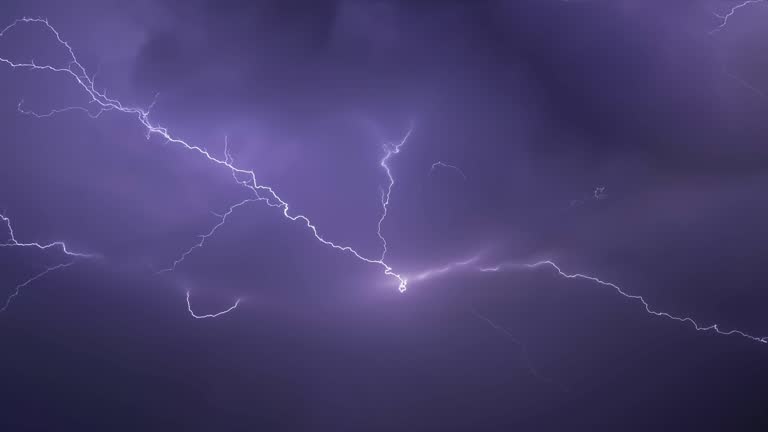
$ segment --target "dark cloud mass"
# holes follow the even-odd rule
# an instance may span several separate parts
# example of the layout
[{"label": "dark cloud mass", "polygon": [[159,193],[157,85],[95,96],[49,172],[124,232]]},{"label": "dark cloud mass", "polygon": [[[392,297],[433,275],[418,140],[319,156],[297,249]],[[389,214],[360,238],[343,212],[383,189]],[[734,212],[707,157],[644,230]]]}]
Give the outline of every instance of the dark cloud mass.
[{"label": "dark cloud mass", "polygon": [[[318,243],[307,229],[261,202],[242,206],[173,272],[155,275],[207,233],[229,206],[251,196],[225,170],[156,136],[149,138],[134,116],[108,111],[95,120],[75,110],[40,119],[20,113],[16,106],[40,112],[89,102],[81,88],[61,74],[0,67],[0,211],[12,219],[17,239],[44,242],[64,239],[71,248],[99,254],[30,283],[0,316],[0,431],[211,431],[460,431],[766,430],[762,389],[768,382],[768,344],[696,330],[691,325],[647,314],[640,305],[595,282],[557,277],[550,269],[482,273],[474,267],[552,259],[566,272],[592,274],[645,298],[655,309],[755,335],[768,335],[766,286],[768,149],[765,144],[768,88],[768,6],[762,1],[737,10],[717,32],[722,18],[737,2],[706,0],[313,1],[157,0],[6,1],[0,5],[3,26],[22,16],[45,16],[72,46],[100,89],[130,106],[153,106],[151,118],[175,134],[223,159],[225,137],[237,165],[254,171],[259,182],[273,186],[294,212],[309,216],[326,238],[378,258],[382,144],[399,141],[413,124],[407,144],[389,162],[396,181],[382,231],[388,243],[387,263],[411,280],[405,295],[380,269]],[[25,24],[0,37],[0,58],[62,65],[67,55],[43,27]],[[0,289],[4,300],[21,281],[67,257],[59,252],[0,248]],[[185,307],[186,291],[197,314],[214,314],[242,299],[237,309],[215,319],[194,320]],[[442,273],[433,271],[473,257],[477,260]],[[462,170],[430,169],[439,160]]]}]

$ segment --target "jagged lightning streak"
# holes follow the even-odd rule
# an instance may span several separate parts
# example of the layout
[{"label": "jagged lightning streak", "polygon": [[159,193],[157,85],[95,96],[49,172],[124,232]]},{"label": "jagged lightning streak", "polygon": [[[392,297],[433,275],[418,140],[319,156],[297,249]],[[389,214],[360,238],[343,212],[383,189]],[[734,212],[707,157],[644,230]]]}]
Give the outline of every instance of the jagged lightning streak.
[{"label": "jagged lightning streak", "polygon": [[440,167],[456,171],[464,180],[467,180],[467,176],[465,174],[461,169],[456,166],[442,162],[443,161],[437,161],[431,165],[430,171],[430,175],[434,173],[435,170],[439,167]]},{"label": "jagged lightning streak", "polygon": [[0,247],[27,247],[36,248],[42,250],[46,250],[52,248],[59,248],[66,254],[73,257],[92,257],[92,255],[88,254],[70,251],[67,246],[63,241],[56,241],[46,244],[36,242],[24,243],[17,240],[10,220],[11,219],[0,213],[0,218],[6,225],[8,232],[9,238],[5,243],[1,243]]},{"label": "jagged lightning streak", "polygon": [[590,281],[603,286],[611,288],[624,297],[640,303],[648,314],[669,319],[680,322],[691,324],[695,330],[705,332],[713,332],[722,335],[737,335],[761,343],[768,343],[768,337],[762,337],[754,336],[740,330],[721,330],[718,324],[703,326],[699,324],[692,318],[683,316],[678,316],[652,309],[650,305],[642,296],[629,293],[616,284],[602,280],[594,276],[578,273],[569,274],[564,272],[557,264],[550,260],[544,260],[529,264],[501,264],[494,266],[477,268],[478,271],[485,272],[499,272],[505,270],[513,270],[521,268],[534,269],[541,267],[550,267],[561,277],[569,279],[580,279]]},{"label": "jagged lightning streak", "polygon": [[[463,271],[475,271],[483,273],[496,273],[506,271],[517,271],[523,269],[536,269],[542,267],[549,267],[555,270],[556,274],[567,279],[578,279],[590,281],[603,286],[611,288],[622,296],[641,304],[647,313],[656,316],[665,318],[683,323],[691,324],[695,330],[705,332],[713,332],[720,335],[737,335],[756,342],[768,343],[768,337],[758,337],[737,329],[731,330],[721,330],[718,324],[702,326],[692,318],[684,316],[678,316],[665,312],[654,310],[642,296],[629,293],[618,285],[587,274],[577,273],[570,274],[565,272],[552,260],[544,260],[528,264],[512,263],[507,262],[494,265],[479,266],[474,264],[479,260],[480,256],[476,255],[468,260],[459,261],[446,265],[426,270],[414,277],[413,281],[424,281]],[[495,328],[499,331],[499,326],[492,322],[486,317],[480,316]]]},{"label": "jagged lightning streak", "polygon": [[66,263],[60,264],[54,266],[48,267],[43,271],[28,279],[24,282],[20,284],[16,285],[12,293],[7,298],[5,302],[0,310],[0,312],[4,312],[10,305],[14,298],[21,294],[21,289],[27,286],[33,282],[41,278],[51,272],[64,268],[68,267],[74,264],[74,261]]},{"label": "jagged lightning streak", "polygon": [[[68,52],[70,60],[65,68],[47,64],[38,64],[33,60],[26,62],[18,62],[2,57],[0,61],[15,69],[24,69],[53,72],[68,75],[83,89],[90,99],[89,103],[96,107],[98,112],[115,111],[134,116],[146,130],[147,139],[154,135],[159,137],[167,143],[175,144],[200,156],[212,163],[230,171],[236,181],[253,192],[256,200],[264,202],[270,206],[280,208],[284,217],[292,221],[301,223],[309,229],[317,241],[339,251],[348,253],[361,261],[381,267],[384,274],[397,280],[399,292],[404,292],[407,288],[407,279],[397,272],[381,258],[375,259],[366,257],[350,246],[340,245],[321,236],[318,229],[309,218],[301,214],[291,214],[289,205],[276,192],[272,187],[258,183],[254,171],[236,167],[228,153],[223,160],[218,158],[205,149],[174,136],[166,128],[152,122],[149,117],[150,110],[127,106],[118,100],[107,96],[105,91],[96,90],[93,80],[79,61],[72,47],[62,38],[57,30],[45,18],[32,18],[24,17],[16,20],[0,31],[0,38],[19,24],[37,24],[43,26],[52,33],[59,44]],[[38,117],[48,116],[30,112],[26,113]],[[73,110],[77,107],[70,107],[63,110]],[[397,145],[394,151],[400,151]]]},{"label": "jagged lightning streak", "polygon": [[52,272],[68,267],[75,263],[77,258],[90,258],[94,255],[70,251],[64,241],[55,241],[47,244],[36,242],[31,242],[27,243],[18,241],[12,226],[10,218],[0,213],[0,218],[6,225],[9,237],[4,243],[0,243],[0,247],[9,248],[35,248],[43,251],[56,248],[72,259],[66,263],[50,266],[16,286],[11,294],[0,308],[0,312],[4,312],[15,298],[21,293],[21,290],[33,282]]},{"label": "jagged lightning streak", "polygon": [[196,319],[215,318],[228,313],[235,309],[239,306],[241,299],[237,299],[233,305],[227,309],[217,313],[212,314],[198,315],[192,310],[190,302],[190,291],[186,291],[186,297],[187,309],[189,313],[192,317]]},{"label": "jagged lightning streak", "polygon": [[381,231],[382,225],[388,214],[388,207],[392,190],[395,180],[388,163],[391,157],[399,153],[401,149],[406,143],[412,132],[413,128],[412,123],[406,134],[399,143],[394,144],[388,143],[383,146],[385,154],[380,161],[380,165],[385,171],[388,181],[386,189],[381,188],[381,197],[382,213],[377,226],[377,234],[382,244],[382,253],[380,257],[381,262],[385,259],[387,252],[387,242]]},{"label": "jagged lightning streak", "polygon": [[741,9],[751,5],[765,2],[765,0],[747,0],[734,6],[725,14],[712,13],[721,20],[719,25],[708,33],[712,34],[716,33],[724,29],[727,25],[731,17],[735,14]]}]

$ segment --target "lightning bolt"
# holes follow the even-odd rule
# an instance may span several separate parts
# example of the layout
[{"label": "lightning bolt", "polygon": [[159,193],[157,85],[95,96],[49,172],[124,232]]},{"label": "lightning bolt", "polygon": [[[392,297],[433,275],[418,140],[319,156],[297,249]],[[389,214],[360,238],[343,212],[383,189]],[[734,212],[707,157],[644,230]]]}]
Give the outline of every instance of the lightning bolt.
[{"label": "lightning bolt", "polygon": [[765,0],[747,0],[734,6],[725,14],[713,13],[716,17],[720,19],[720,23],[717,27],[710,31],[710,35],[716,33],[722,30],[726,27],[728,23],[730,18],[734,15],[741,9],[751,5],[765,2]]},{"label": "lightning bolt", "polygon": [[699,324],[692,318],[684,316],[677,316],[666,312],[654,310],[642,296],[629,293],[616,284],[605,281],[597,277],[580,273],[574,273],[570,274],[565,272],[554,262],[550,260],[544,260],[530,264],[500,264],[493,266],[475,268],[481,272],[498,272],[506,270],[529,269],[534,269],[542,267],[549,267],[554,270],[558,276],[568,279],[577,279],[586,280],[612,289],[620,295],[641,305],[647,313],[654,316],[661,317],[675,321],[692,325],[695,330],[703,332],[713,332],[720,335],[735,335],[743,337],[756,342],[764,343],[768,343],[768,337],[760,337],[749,334],[740,330],[721,330],[718,324],[703,326]]},{"label": "lightning bolt", "polygon": [[34,248],[42,251],[46,251],[50,249],[58,249],[72,259],[68,262],[48,267],[39,273],[33,276],[16,286],[11,294],[0,309],[0,312],[4,312],[15,298],[21,293],[21,290],[37,280],[52,272],[71,266],[77,258],[90,258],[94,255],[70,251],[67,246],[63,241],[55,241],[50,243],[28,242],[30,243],[17,241],[10,218],[0,213],[0,220],[6,224],[9,238],[4,243],[0,243],[0,248]]},{"label": "lightning bolt", "polygon": [[60,264],[51,267],[47,267],[46,269],[32,277],[28,279],[24,282],[20,284],[16,285],[14,290],[9,296],[6,300],[2,308],[0,308],[0,312],[4,312],[10,305],[14,298],[18,296],[23,288],[46,275],[57,270],[71,266],[74,262],[74,261],[66,263]]},{"label": "lightning bolt", "polygon": [[[174,144],[199,156],[213,165],[230,171],[235,182],[253,192],[253,198],[236,203],[225,213],[219,216],[219,222],[206,234],[201,236],[201,240],[180,256],[169,269],[172,270],[193,251],[198,248],[224,224],[227,218],[235,209],[252,201],[258,201],[279,209],[286,219],[304,225],[318,242],[335,250],[346,253],[362,262],[378,266],[384,274],[396,280],[400,292],[406,291],[408,280],[384,261],[387,252],[386,241],[381,232],[381,227],[387,215],[391,193],[395,180],[388,163],[393,156],[399,153],[412,132],[412,126],[400,143],[384,145],[385,154],[380,163],[388,178],[388,186],[381,192],[382,215],[379,220],[377,233],[383,245],[381,258],[369,258],[350,246],[337,244],[323,237],[317,228],[307,216],[292,213],[289,206],[272,187],[258,183],[254,171],[236,167],[225,140],[224,159],[214,156],[208,150],[175,137],[164,127],[150,121],[151,104],[148,109],[126,106],[116,99],[108,97],[105,92],[96,90],[93,80],[78,60],[72,48],[44,18],[21,18],[12,23],[0,32],[0,38],[19,24],[25,23],[42,25],[53,34],[60,45],[69,53],[70,61],[65,67],[37,63],[33,60],[26,62],[17,62],[1,57],[0,61],[14,68],[53,72],[67,75],[75,81],[89,97],[89,104],[94,110],[81,107],[69,107],[41,114],[25,110],[19,104],[19,111],[37,117],[46,117],[68,111],[83,111],[95,118],[107,111],[116,111],[133,117],[146,129],[146,137],[157,136],[167,143]],[[629,294],[617,285],[589,275],[579,273],[569,274],[564,272],[551,260],[522,265],[501,264],[490,267],[471,267],[479,258],[474,258],[417,274],[417,280],[424,280],[468,268],[483,272],[493,272],[521,268],[533,269],[546,266],[554,269],[559,276],[569,279],[584,279],[612,289],[624,297],[641,304],[648,314],[692,325],[697,331],[712,332],[722,335],[737,335],[757,342],[768,343],[768,337],[756,337],[739,330],[721,330],[717,324],[702,326],[691,318],[653,310],[642,296]],[[61,241],[46,245],[20,243],[16,241],[7,218],[3,217],[9,227],[13,246],[34,246],[44,249],[59,245],[65,253],[77,257],[86,255],[69,252]],[[186,296],[188,312],[196,319],[218,317],[235,309],[239,305],[240,299],[228,309],[215,314],[197,315],[192,311],[188,291]],[[764,0],[750,0],[735,7],[726,15],[722,16],[721,29],[725,26],[728,20],[738,9]],[[21,285],[26,285],[50,272],[72,264],[66,263],[48,269]],[[446,163],[438,162],[433,167],[449,167]]]},{"label": "lightning bolt", "polygon": [[[384,170],[388,181],[386,189],[381,188],[381,199],[382,213],[377,225],[377,234],[382,244],[382,253],[379,260],[383,261],[387,253],[387,242],[385,238],[382,234],[382,225],[388,214],[388,207],[392,190],[395,183],[395,180],[388,163],[391,157],[399,153],[401,149],[406,143],[412,132],[413,128],[413,123],[400,142],[394,144],[390,143],[383,145],[384,153],[383,157],[380,161],[380,165]],[[401,286],[401,292],[404,291],[405,286]]]},{"label": "lightning bolt", "polygon": [[426,270],[420,273],[413,278],[412,280],[421,281],[429,279],[448,273],[453,272],[470,265],[476,262],[480,259],[480,255],[476,255],[465,260],[452,263],[439,267]]},{"label": "lightning bolt", "polygon": [[[381,258],[369,258],[350,246],[338,244],[323,237],[316,226],[308,217],[302,214],[293,214],[287,202],[282,199],[272,187],[258,183],[255,172],[235,166],[230,154],[226,150],[224,159],[217,158],[206,149],[174,136],[164,127],[152,122],[150,118],[150,110],[125,105],[117,99],[108,97],[105,91],[98,91],[95,87],[93,80],[79,61],[73,49],[49,23],[47,19],[24,17],[16,20],[0,31],[0,38],[20,24],[35,24],[44,26],[55,38],[59,45],[65,49],[70,57],[66,67],[44,64],[37,64],[34,60],[18,62],[0,56],[0,61],[15,69],[24,69],[53,72],[67,75],[78,84],[89,98],[89,104],[96,108],[96,116],[106,111],[115,111],[132,116],[145,128],[147,140],[152,136],[158,136],[166,143],[177,145],[184,149],[197,154],[212,164],[224,169],[229,170],[237,183],[250,189],[257,201],[263,202],[270,206],[279,208],[286,219],[304,225],[312,234],[316,240],[324,245],[348,254],[360,261],[380,267],[385,275],[396,279],[400,293],[407,289],[407,279],[398,273]],[[393,185],[394,181],[386,163],[390,155],[398,153],[404,141],[390,149],[382,162]],[[25,113],[38,117],[46,117],[60,112],[78,110],[78,107],[68,107],[46,114],[40,114],[30,111]],[[79,110],[92,112],[81,106]]]},{"label": "lightning bolt", "polygon": [[759,337],[751,335],[739,330],[730,330],[724,331],[720,329],[718,324],[714,324],[707,326],[700,326],[693,318],[677,316],[668,313],[652,309],[648,302],[643,297],[639,295],[630,294],[614,283],[604,281],[596,277],[579,273],[570,274],[563,272],[559,266],[549,259],[531,264],[526,264],[525,266],[532,269],[544,266],[548,266],[554,269],[559,276],[569,279],[578,279],[587,280],[613,289],[622,296],[640,303],[648,314],[690,324],[698,331],[709,332],[714,332],[721,335],[736,335],[744,337],[757,342],[768,343],[768,337]]},{"label": "lightning bolt", "polygon": [[189,313],[193,318],[197,319],[216,318],[220,316],[228,313],[232,311],[238,307],[240,303],[241,299],[237,299],[233,305],[227,309],[217,313],[212,314],[198,315],[192,310],[190,302],[190,291],[186,291],[186,297],[187,309]]},{"label": "lightning bolt", "polygon": [[92,257],[92,255],[88,254],[70,251],[67,246],[63,241],[56,241],[46,244],[36,242],[26,243],[20,242],[16,239],[10,218],[0,213],[0,218],[6,225],[8,231],[9,239],[4,243],[0,244],[0,247],[25,247],[36,248],[41,250],[45,250],[53,248],[60,248],[62,252],[70,256],[77,257]]},{"label": "lightning bolt", "polygon": [[[553,380],[540,374],[540,373],[533,365],[528,350],[524,344],[518,340],[514,334],[510,330],[503,326],[498,324],[486,316],[479,313],[473,306],[471,310],[474,315],[483,322],[499,332],[516,345],[517,345],[519,349],[529,373],[536,378],[547,383],[552,384]],[[564,391],[568,391],[570,390],[560,384],[556,384]]]},{"label": "lightning bolt", "polygon": [[467,176],[465,174],[461,169],[456,166],[442,162],[443,161],[437,161],[431,165],[430,171],[430,175],[432,175],[436,169],[441,167],[443,168],[450,169],[455,171],[465,180],[467,180]]},{"label": "lightning bolt", "polygon": [[255,202],[256,199],[249,198],[231,206],[229,208],[225,213],[221,214],[212,213],[219,218],[219,222],[212,227],[206,234],[199,235],[200,240],[184,252],[174,261],[170,267],[161,270],[157,272],[159,274],[173,271],[180,264],[196,249],[203,247],[207,239],[214,235],[217,230],[226,223],[227,219],[234,211],[236,209],[248,203]]}]

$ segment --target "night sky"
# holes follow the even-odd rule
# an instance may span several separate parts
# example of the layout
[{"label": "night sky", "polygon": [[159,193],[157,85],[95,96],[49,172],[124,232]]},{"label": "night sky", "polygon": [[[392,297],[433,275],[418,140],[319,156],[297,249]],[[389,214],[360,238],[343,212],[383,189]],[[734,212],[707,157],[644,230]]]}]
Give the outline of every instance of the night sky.
[{"label": "night sky", "polygon": [[[768,314],[768,194],[768,3],[703,0],[258,0],[82,0],[62,1],[3,0],[0,11],[0,71],[0,213],[12,223],[13,234],[0,222],[0,306],[10,299],[0,316],[0,431],[529,431],[768,430]],[[123,110],[152,108],[147,120],[183,144],[148,130],[140,114],[100,108],[77,78],[96,92],[95,100],[119,100]],[[388,184],[387,167],[394,180],[381,233],[388,243],[385,259],[377,231]],[[15,20],[43,17],[75,51],[78,66],[45,22]],[[258,196],[249,188],[249,175],[230,171],[228,164],[255,174]],[[408,280],[404,294],[386,270]],[[172,271],[161,272],[202,240]],[[297,215],[306,216],[326,244]],[[44,65],[76,73],[39,70]]]}]

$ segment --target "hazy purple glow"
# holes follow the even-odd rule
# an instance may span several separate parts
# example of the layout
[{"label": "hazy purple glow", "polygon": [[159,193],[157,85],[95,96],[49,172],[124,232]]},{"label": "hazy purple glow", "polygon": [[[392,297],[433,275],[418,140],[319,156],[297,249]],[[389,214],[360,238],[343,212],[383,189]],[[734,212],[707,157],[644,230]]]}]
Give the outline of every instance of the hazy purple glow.
[{"label": "hazy purple glow", "polygon": [[[704,7],[632,2],[613,5],[594,2],[435,4],[320,2],[294,9],[268,1],[250,5],[156,0],[127,8],[104,4],[79,17],[50,4],[13,6],[15,17],[46,13],[49,19],[11,17],[0,38],[5,107],[0,112],[7,131],[1,203],[8,235],[3,245],[11,288],[2,309],[12,348],[25,332],[47,335],[61,313],[76,317],[69,326],[87,325],[89,308],[120,320],[146,315],[139,326],[117,324],[72,338],[67,348],[123,331],[130,347],[132,335],[186,335],[153,353],[173,360],[192,328],[211,335],[198,345],[217,354],[215,362],[256,363],[264,374],[304,375],[316,385],[293,392],[308,401],[308,413],[286,420],[275,412],[297,405],[292,396],[271,401],[265,417],[248,425],[346,428],[358,423],[383,427],[472,425],[510,404],[545,414],[591,383],[610,383],[611,356],[645,357],[649,347],[659,343],[658,361],[648,361],[640,375],[655,395],[656,372],[675,361],[688,365],[723,347],[741,352],[720,365],[766,355],[735,343],[763,347],[760,287],[764,284],[762,226],[768,211],[761,198],[768,157],[762,145],[764,101],[756,58],[762,39],[737,33],[758,31],[743,12],[764,9],[761,1]],[[423,384],[411,397],[432,399],[443,385],[461,395],[477,381],[502,384],[509,376],[488,364],[502,359],[491,342],[482,361],[473,349],[423,348],[425,341],[472,344],[495,331],[512,342],[533,385],[518,395],[466,400],[450,420],[438,416],[454,399],[424,405],[413,423],[394,401],[415,382],[406,369],[411,366]],[[247,407],[247,379],[225,386],[219,373],[200,375],[228,401],[200,419],[216,424],[223,407]],[[236,333],[270,351],[290,343],[289,352],[264,361],[233,346],[215,348]],[[542,420],[509,413],[484,426],[540,425]],[[358,377],[346,358],[390,359]],[[706,423],[723,422],[756,402],[747,396]],[[347,365],[329,373],[291,369],[293,360],[305,357],[307,365]],[[618,389],[598,400],[604,405],[634,398]],[[177,316],[186,295],[186,314],[212,328],[204,330]],[[319,360],[292,343],[298,337],[328,358]],[[46,316],[46,323],[21,332],[24,317]],[[179,373],[155,363],[134,370]],[[696,338],[691,330],[740,338]],[[287,386],[275,381],[264,387],[264,396]],[[580,373],[571,370],[583,355],[591,359]],[[616,425],[631,421],[627,415],[615,415]],[[548,429],[558,429],[558,420],[544,420]],[[364,397],[353,389],[377,389]],[[441,361],[451,373],[440,378]],[[10,426],[26,424],[11,416]]]}]

